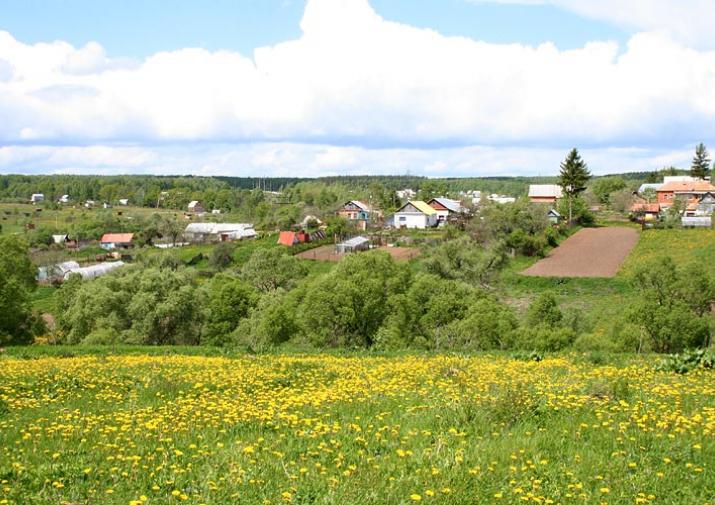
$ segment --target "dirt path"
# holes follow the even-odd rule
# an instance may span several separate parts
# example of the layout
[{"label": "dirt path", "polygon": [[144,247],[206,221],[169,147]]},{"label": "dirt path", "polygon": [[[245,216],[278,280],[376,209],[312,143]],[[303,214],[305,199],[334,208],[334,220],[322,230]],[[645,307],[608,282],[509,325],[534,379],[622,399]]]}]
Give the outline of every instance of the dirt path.
[{"label": "dirt path", "polygon": [[541,260],[523,272],[523,275],[547,277],[615,277],[621,265],[638,241],[639,235],[637,230],[625,227],[586,228],[571,236],[545,258]]}]

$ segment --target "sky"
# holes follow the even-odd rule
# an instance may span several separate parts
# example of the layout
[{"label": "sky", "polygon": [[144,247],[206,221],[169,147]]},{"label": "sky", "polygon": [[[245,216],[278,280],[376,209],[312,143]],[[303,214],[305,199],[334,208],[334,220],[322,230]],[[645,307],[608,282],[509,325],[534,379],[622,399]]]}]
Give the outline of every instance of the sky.
[{"label": "sky", "polygon": [[171,174],[255,176],[306,176],[361,174],[407,174],[431,176],[554,175],[570,147],[579,147],[594,174],[658,169],[670,165],[688,167],[695,143],[712,141],[715,122],[715,33],[708,20],[715,18],[715,3],[710,0],[311,0],[112,1],[106,0],[0,0],[0,173]]}]

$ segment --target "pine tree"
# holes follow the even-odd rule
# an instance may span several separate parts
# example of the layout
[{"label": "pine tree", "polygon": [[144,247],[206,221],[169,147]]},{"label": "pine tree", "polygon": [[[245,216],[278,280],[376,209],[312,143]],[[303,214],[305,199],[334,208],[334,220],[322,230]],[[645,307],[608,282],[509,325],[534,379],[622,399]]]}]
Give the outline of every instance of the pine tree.
[{"label": "pine tree", "polygon": [[560,166],[559,184],[569,200],[569,225],[573,222],[572,202],[575,197],[586,189],[586,185],[591,176],[586,163],[581,158],[576,147],[570,151],[570,152]]},{"label": "pine tree", "polygon": [[705,144],[701,143],[696,148],[695,155],[692,162],[691,169],[691,177],[703,178],[708,175],[710,167],[710,160]]}]

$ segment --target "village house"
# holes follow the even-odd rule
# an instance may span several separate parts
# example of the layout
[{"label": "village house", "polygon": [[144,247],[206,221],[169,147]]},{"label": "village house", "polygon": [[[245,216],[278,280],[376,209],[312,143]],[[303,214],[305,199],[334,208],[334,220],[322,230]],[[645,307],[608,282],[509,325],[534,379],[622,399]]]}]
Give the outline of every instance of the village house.
[{"label": "village house", "polygon": [[395,212],[393,219],[393,224],[395,228],[403,228],[422,229],[437,226],[437,211],[424,201],[410,201]]},{"label": "village house", "polygon": [[563,195],[562,189],[559,185],[553,184],[535,184],[529,186],[528,198],[531,203],[542,203],[555,204]]},{"label": "village house", "polygon": [[44,194],[40,193],[35,193],[37,194],[32,194],[30,199],[30,203],[34,204],[42,202],[46,199],[45,198]]},{"label": "village house", "polygon": [[58,199],[58,203],[62,204],[66,204],[69,203],[70,199],[70,196],[66,194],[64,195],[63,195]]},{"label": "village house", "polygon": [[447,222],[450,218],[462,213],[465,211],[460,201],[439,197],[441,198],[433,198],[426,203],[437,212],[437,221],[440,226]]},{"label": "village house", "polygon": [[630,211],[633,216],[642,216],[643,221],[648,222],[658,221],[662,207],[657,203],[650,203],[642,201],[634,203],[630,208]]},{"label": "village house", "polygon": [[367,225],[371,218],[371,214],[378,212],[370,206],[360,201],[354,200],[345,203],[337,212],[338,215],[348,220],[348,221],[356,224],[357,228],[363,230],[367,228]]},{"label": "village house", "polygon": [[405,189],[396,191],[396,196],[401,200],[408,200],[413,198],[417,196],[417,192],[411,189],[407,188]]},{"label": "village house", "polygon": [[666,183],[657,190],[657,202],[663,207],[671,207],[677,199],[683,202],[686,206],[690,204],[697,204],[704,195],[708,193],[715,193],[715,187],[710,182],[702,180],[695,180],[691,181],[675,181]]},{"label": "village house", "polygon": [[715,213],[715,193],[707,192],[701,196],[696,206],[696,215],[705,216],[709,216]]},{"label": "village house", "polygon": [[191,242],[224,242],[255,238],[257,234],[252,224],[244,223],[190,223],[186,228],[184,234],[184,238]]},{"label": "village house", "polygon": [[188,212],[190,213],[197,214],[201,214],[205,213],[205,211],[202,205],[199,201],[191,201],[188,205]]},{"label": "village house", "polygon": [[102,236],[100,242],[100,247],[106,250],[123,249],[127,249],[133,247],[133,233],[107,233]]},{"label": "village house", "polygon": [[119,204],[123,206],[128,206],[129,204],[129,199],[125,198],[123,198],[118,200]]}]

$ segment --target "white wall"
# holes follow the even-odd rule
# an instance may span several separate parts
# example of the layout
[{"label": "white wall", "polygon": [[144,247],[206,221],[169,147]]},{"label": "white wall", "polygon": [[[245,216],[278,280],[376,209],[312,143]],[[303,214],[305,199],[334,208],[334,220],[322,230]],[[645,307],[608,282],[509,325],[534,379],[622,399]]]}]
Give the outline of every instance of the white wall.
[{"label": "white wall", "polygon": [[[411,213],[403,212],[394,214],[394,226],[397,228],[424,228],[428,227],[428,216],[421,213]],[[404,217],[404,221],[400,219]]]}]

